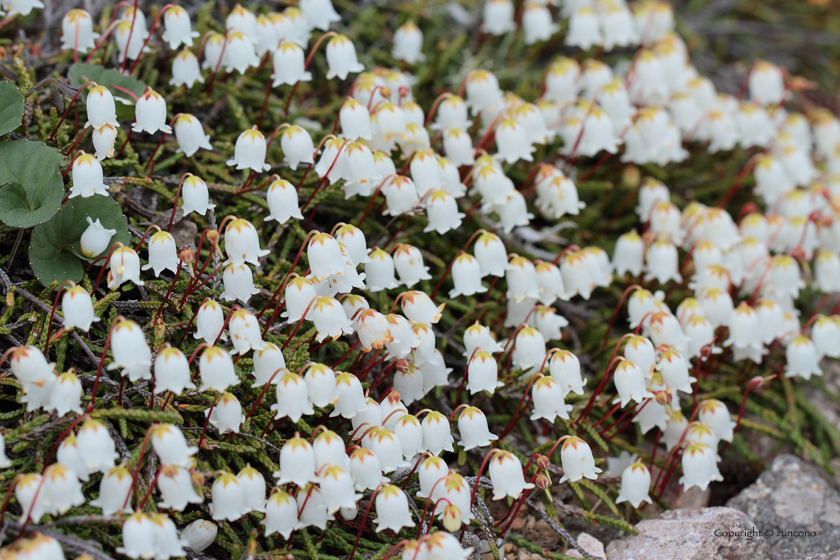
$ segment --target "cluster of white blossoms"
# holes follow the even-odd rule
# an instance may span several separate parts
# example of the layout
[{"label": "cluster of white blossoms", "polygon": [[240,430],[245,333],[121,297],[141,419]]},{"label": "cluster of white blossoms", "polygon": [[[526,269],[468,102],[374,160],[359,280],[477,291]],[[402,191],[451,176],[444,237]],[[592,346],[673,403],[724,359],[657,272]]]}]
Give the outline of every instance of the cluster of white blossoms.
[{"label": "cluster of white blossoms", "polygon": [[[627,50],[627,57],[613,68],[597,59],[556,58],[547,68],[542,96],[528,101],[502,89],[494,73],[479,69],[468,73],[460,91],[447,92],[425,109],[414,100],[409,71],[363,67],[349,38],[326,30],[341,19],[328,0],[301,0],[299,6],[258,16],[237,4],[224,21],[225,32],[206,35],[200,62],[188,13],[177,5],[164,6],[161,48],[173,50],[170,86],[189,89],[220,71],[247,74],[270,60],[274,69],[268,86],[292,96],[297,83],[313,79],[308,62],[323,39],[327,76],[349,93],[336,112],[337,132],[314,140],[304,121],[241,131],[227,166],[248,173],[247,185],[265,180],[266,222],[305,224],[296,185],[282,177],[286,170],[313,169],[324,185],[339,184],[346,198],[383,196],[382,216],[424,219],[429,237],[465,230],[469,215],[479,211],[486,229],[466,232],[470,239],[445,268],[430,270],[426,248],[398,241],[370,247],[361,224],[336,223],[330,232],[309,231],[300,249],[306,264],[292,269],[262,313],[248,305],[261,292],[253,277],[269,253],[257,224],[235,216],[216,216],[223,225],[201,237],[219,258],[223,291],[213,293],[208,275],[188,261],[172,234],[159,228],[135,248],[110,243],[116,233],[89,216],[80,251],[90,259],[105,255],[108,289],[167,275],[189,275],[190,291],[205,297],[186,329],[199,343],[189,358],[180,348],[183,339],[152,346],[143,324],[118,316],[109,327],[104,371],[118,370],[128,385],[150,379],[154,404],[178,396],[210,394],[204,431],[183,431],[171,423],[150,426],[138,457],[120,463],[114,439],[73,371],[59,374],[40,348],[25,345],[9,352],[10,369],[24,390],[26,410],[78,416],[44,471],[19,477],[13,490],[25,518],[35,522],[87,503],[81,485],[99,472],[98,497],[87,504],[108,516],[123,515],[121,553],[131,558],[173,558],[211,546],[218,526],[204,518],[179,531],[168,514],[207,502],[210,520],[230,522],[258,514],[265,534],[290,539],[294,531],[358,517],[368,502],[376,532],[440,524],[440,529],[403,543],[404,560],[450,560],[470,557],[453,534],[483,514],[474,504],[476,483],[441,456],[446,452],[477,450],[484,457],[495,501],[510,497],[520,506],[534,487],[549,488],[550,452],[527,464],[497,445],[508,433],[492,434],[485,411],[467,404],[440,411],[416,404],[438,387],[459,387],[489,396],[526,379],[524,407],[533,421],[585,420],[594,406],[620,411],[645,434],[658,429],[650,461],[610,457],[608,475],[621,477],[617,502],[651,503],[681,460],[683,488],[719,481],[720,442],[731,442],[737,424],[724,403],[713,399],[697,402],[697,383],[716,360],[760,362],[779,345],[784,347],[786,377],[821,375],[820,359],[840,356],[840,315],[816,315],[803,326],[795,303],[806,284],[823,293],[840,292],[840,120],[824,109],[805,115],[784,109],[793,80],[770,62],[755,62],[745,80],[748,100],[721,93],[691,65],[668,4],[659,1],[569,0],[558,11],[553,2],[526,0],[519,20],[511,0],[486,0],[481,30],[494,36],[515,31],[520,20],[528,43],[546,40],[560,29],[551,14],[569,18],[566,46]],[[575,184],[577,158],[618,154],[621,162],[665,164],[683,161],[692,142],[714,153],[740,147],[760,150],[744,172],[754,174],[757,201],[738,216],[693,201],[679,209],[665,184],[649,177],[638,188],[638,227],[619,236],[611,259],[603,248],[571,246],[558,255],[538,248],[536,261],[508,250],[540,243],[528,203],[550,224],[584,209]],[[202,446],[207,431],[236,435],[261,401],[240,403],[235,389],[242,384],[274,389],[273,420],[341,417],[351,427],[346,440],[324,424],[284,441],[273,474],[247,465],[237,472],[200,470],[195,454],[213,454]],[[568,322],[553,305],[611,286],[617,277],[645,283],[627,288],[629,327],[587,403],[581,400],[588,382],[577,355],[559,345]],[[118,123],[114,93],[94,83],[85,100],[95,155],[80,154],[72,161],[70,197],[110,196],[101,161],[114,157]],[[165,97],[149,88],[135,102],[134,135],[173,134],[184,158],[214,147],[199,118],[182,112],[169,119]],[[465,364],[454,378],[438,345],[445,300],[485,293],[503,281],[504,321],[478,322],[449,333]],[[265,339],[268,332],[293,337],[304,322],[314,327],[316,344],[343,338],[369,357],[364,371],[312,362],[291,369],[290,351]],[[122,61],[133,61],[152,51],[144,13],[131,8],[120,10],[110,33]],[[585,440],[571,435],[558,439],[563,482],[597,478],[602,470]],[[59,311],[65,329],[87,332],[99,318],[90,292],[79,284],[64,290]],[[84,53],[98,48],[91,16],[84,10],[71,10],[62,21],[62,47]],[[213,215],[215,207],[204,179],[187,173],[178,187],[183,214]],[[412,20],[394,31],[392,56],[408,65],[424,61],[422,31]],[[6,558],[65,558],[55,540],[40,534],[6,549]],[[148,443],[154,451],[156,475],[142,502],[133,492]],[[685,283],[694,294],[671,311],[659,289]],[[662,486],[650,478],[658,445],[667,449]],[[42,6],[38,1],[4,0],[10,15]],[[536,152],[562,138],[559,155],[534,163]],[[415,511],[414,498],[431,500],[431,521]],[[519,186],[509,175],[517,163],[531,175]],[[407,473],[418,474],[419,491],[400,482]],[[272,141],[282,150],[283,161],[267,160]],[[153,494],[159,495],[155,514],[143,508]],[[748,390],[771,380],[755,378]]]}]

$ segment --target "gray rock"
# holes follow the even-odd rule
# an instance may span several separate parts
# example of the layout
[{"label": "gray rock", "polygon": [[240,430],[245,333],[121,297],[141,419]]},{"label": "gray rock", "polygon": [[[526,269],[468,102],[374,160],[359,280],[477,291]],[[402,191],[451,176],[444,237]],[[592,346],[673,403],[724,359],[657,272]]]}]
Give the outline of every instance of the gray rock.
[{"label": "gray rock", "polygon": [[801,559],[838,550],[840,546],[840,494],[818,468],[791,455],[779,455],[755,483],[730,500],[726,505],[747,514],[765,536],[769,560],[782,560]]},{"label": "gray rock", "polygon": [[730,508],[712,507],[699,510],[675,510],[663,512],[661,519],[644,520],[636,525],[639,535],[613,541],[607,547],[607,560],[768,560],[767,548],[763,539],[754,535],[756,528],[752,521],[742,512]]},{"label": "gray rock", "polygon": [[828,553],[824,554],[821,554],[804,559],[805,560],[840,560],[840,551],[837,551]]}]

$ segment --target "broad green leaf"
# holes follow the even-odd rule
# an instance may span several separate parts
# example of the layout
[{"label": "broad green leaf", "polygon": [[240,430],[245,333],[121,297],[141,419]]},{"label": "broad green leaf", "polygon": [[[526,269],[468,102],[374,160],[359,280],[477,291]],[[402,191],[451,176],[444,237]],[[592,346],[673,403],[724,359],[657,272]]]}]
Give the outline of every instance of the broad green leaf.
[{"label": "broad green leaf", "polygon": [[89,81],[93,81],[100,85],[108,87],[118,104],[117,105],[117,115],[119,119],[132,119],[134,115],[133,107],[134,102],[129,95],[113,86],[117,86],[131,92],[138,97],[142,95],[146,88],[146,84],[132,77],[123,74],[117,70],[107,69],[100,65],[94,65],[86,63],[76,63],[70,67],[68,75],[71,85],[80,86]]},{"label": "broad green leaf", "polygon": [[59,163],[64,160],[64,156],[54,148],[48,147],[44,143],[24,140],[18,140],[0,144],[0,202],[0,221],[11,227],[27,228],[46,222],[57,212],[65,193],[63,179],[59,170]]},{"label": "broad green leaf", "polygon": [[89,225],[86,218],[99,219],[104,228],[118,231],[111,239],[111,244],[118,241],[127,245],[131,242],[127,229],[127,220],[123,214],[120,205],[109,197],[95,195],[88,198],[74,198],[62,205],[59,211],[50,221],[35,228],[32,235],[29,253],[30,261],[33,271],[41,283],[46,285],[54,281],[61,282],[68,278],[77,282],[81,279],[85,258],[81,255],[80,238]]},{"label": "broad green leaf", "polygon": [[12,83],[4,80],[0,85],[0,135],[6,134],[14,130],[20,126],[24,111],[24,101],[23,96],[19,89]]}]

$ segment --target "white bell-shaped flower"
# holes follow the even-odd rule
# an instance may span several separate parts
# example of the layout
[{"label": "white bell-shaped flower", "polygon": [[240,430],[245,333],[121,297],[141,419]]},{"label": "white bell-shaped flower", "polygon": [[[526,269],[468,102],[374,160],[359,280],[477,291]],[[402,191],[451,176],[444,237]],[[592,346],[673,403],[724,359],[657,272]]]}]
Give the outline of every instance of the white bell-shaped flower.
[{"label": "white bell-shaped flower", "polygon": [[729,331],[729,338],[723,343],[724,347],[733,346],[736,352],[740,352],[743,357],[748,357],[757,363],[761,362],[762,356],[765,352],[763,344],[762,332],[757,312],[746,302],[741,302],[733,312],[727,324]]},{"label": "white bell-shaped flower", "polygon": [[295,124],[284,129],[280,136],[280,140],[281,148],[284,154],[284,162],[287,163],[292,170],[296,170],[298,165],[302,163],[314,164],[313,154],[314,150],[314,146],[311,137],[307,131]]},{"label": "white bell-shaped flower", "polygon": [[264,219],[266,221],[275,220],[280,224],[286,223],[290,218],[303,219],[299,206],[297,192],[294,185],[283,179],[275,179],[269,186],[266,193],[266,198],[270,212]]},{"label": "white bell-shaped flower", "polygon": [[204,216],[208,210],[215,208],[215,205],[210,203],[208,189],[206,183],[199,177],[189,174],[187,175],[182,186],[182,210],[185,217],[193,211]]},{"label": "white bell-shaped flower", "polygon": [[652,369],[656,364],[656,351],[654,346],[648,338],[636,335],[633,335],[627,338],[623,354],[625,358],[640,367],[646,378],[651,377]]},{"label": "white bell-shaped flower", "polygon": [[314,363],[308,367],[304,378],[308,393],[309,401],[314,405],[323,408],[335,401],[336,383],[336,376],[334,371],[326,365]]},{"label": "white bell-shaped flower", "polygon": [[476,447],[485,447],[491,445],[491,442],[499,438],[490,432],[485,414],[476,407],[470,406],[463,409],[458,418],[458,427],[461,438],[461,445],[466,452]]},{"label": "white bell-shaped flower", "polygon": [[110,125],[105,125],[99,128],[93,128],[92,136],[92,140],[95,150],[95,157],[100,161],[114,156],[114,147],[117,135],[117,129]]},{"label": "white bell-shaped flower", "polygon": [[596,286],[592,268],[589,264],[589,260],[586,253],[582,251],[574,251],[564,256],[561,262],[560,268],[564,281],[565,292],[567,297],[572,297],[577,294],[588,300]]},{"label": "white bell-shaped flower", "polygon": [[[504,96],[497,79],[495,75],[486,70],[474,70],[468,74],[465,88],[467,96],[466,102],[474,115],[485,110],[490,110],[497,106],[502,104],[504,100]],[[469,126],[461,126],[465,129]]]},{"label": "white bell-shaped flower", "polygon": [[[177,116],[174,123],[175,136],[179,146],[177,152],[182,152],[187,157],[191,157],[200,149],[212,150],[213,148],[210,142],[210,136],[205,134],[201,123],[194,115],[184,113]],[[182,194],[184,187],[182,186]]]},{"label": "white bell-shaped flower", "polygon": [[177,426],[170,424],[159,424],[151,427],[151,440],[152,446],[163,465],[174,465],[184,467],[189,467],[191,461],[190,457],[198,452],[198,448],[188,445],[181,430]]},{"label": "white bell-shaped flower", "polygon": [[152,268],[156,278],[164,270],[169,270],[176,274],[178,270],[178,262],[179,262],[175,240],[169,232],[163,231],[158,231],[151,236],[148,243],[149,253],[149,262],[140,269],[144,271]]},{"label": "white bell-shaped flower", "polygon": [[386,317],[374,309],[369,309],[361,313],[357,319],[357,331],[363,348],[365,352],[369,352],[373,349],[380,349],[387,343],[393,342],[394,338],[390,331],[389,324]]},{"label": "white bell-shaped flower", "polygon": [[698,418],[700,422],[708,426],[720,440],[731,442],[736,423],[732,421],[728,410],[724,404],[720,401],[715,399],[710,399],[700,403]]},{"label": "white bell-shaped flower", "polygon": [[683,485],[684,491],[696,485],[701,491],[705,490],[710,482],[715,481],[722,481],[723,479],[718,470],[715,459],[715,452],[707,445],[703,443],[691,442],[686,447],[683,453],[682,458],[683,475],[679,482]]},{"label": "white bell-shaped flower", "polygon": [[437,455],[444,450],[453,452],[453,438],[451,434],[450,424],[446,416],[436,411],[427,414],[421,423],[423,431],[423,440],[424,446],[433,455]]},{"label": "white bell-shaped flower", "polygon": [[426,280],[431,278],[428,272],[428,267],[424,265],[423,257],[420,251],[416,247],[405,244],[400,244],[394,252],[393,259],[395,268],[399,276],[401,283],[410,288],[420,280]]},{"label": "white bell-shaped flower", "polygon": [[353,329],[345,314],[341,305],[335,298],[321,296],[314,300],[307,318],[314,322],[317,333],[316,340],[320,342],[327,338],[337,339],[343,334],[352,334]]},{"label": "white bell-shaped flower", "polygon": [[331,235],[324,233],[318,233],[311,238],[307,247],[307,256],[313,275],[320,280],[328,277],[333,274],[338,274],[343,272],[345,267],[339,244]]},{"label": "white bell-shaped flower", "polygon": [[73,162],[71,175],[73,182],[70,192],[69,198],[73,198],[79,196],[86,198],[96,195],[109,196],[108,188],[104,183],[102,166],[97,158],[93,155],[82,152]]},{"label": "white bell-shaped flower", "polygon": [[427,498],[430,496],[435,484],[447,476],[449,469],[444,459],[440,457],[432,456],[427,456],[420,464],[417,469],[419,479],[420,489],[417,494],[418,497]]},{"label": "white bell-shaped flower", "polygon": [[573,435],[572,437],[564,441],[561,447],[561,459],[564,475],[560,480],[561,483],[567,480],[572,481],[577,481],[584,477],[593,480],[597,479],[597,474],[603,471],[595,466],[594,459],[590,448],[585,441]]},{"label": "white bell-shaped flower", "polygon": [[224,392],[231,386],[239,383],[239,379],[236,374],[232,359],[228,351],[220,347],[212,346],[203,350],[199,359],[199,370],[201,383],[200,391],[214,390],[220,392]]},{"label": "white bell-shaped flower", "polygon": [[533,161],[532,153],[536,149],[532,146],[526,128],[513,118],[506,118],[501,120],[495,131],[495,136],[498,149],[498,157],[507,163],[511,164],[521,159],[525,161]]},{"label": "white bell-shaped flower", "polygon": [[662,438],[669,452],[683,440],[683,435],[689,424],[679,409],[672,409],[668,411],[668,420],[662,434]]},{"label": "white bell-shaped flower", "polygon": [[761,105],[778,105],[782,103],[787,95],[784,82],[784,77],[780,68],[772,63],[763,60],[759,60],[754,63],[749,73],[748,84],[748,88],[750,99]]},{"label": "white bell-shaped flower", "polygon": [[108,371],[122,367],[122,376],[128,375],[130,381],[134,382],[140,379],[151,379],[152,353],[141,327],[133,321],[122,319],[112,328],[111,337],[111,349],[114,358],[112,363],[107,366]]},{"label": "white bell-shaped flower", "polygon": [[564,398],[570,391],[583,396],[583,388],[587,380],[582,378],[580,370],[580,363],[577,357],[572,353],[566,350],[562,350],[552,353],[549,363],[550,376],[559,383],[563,391]]},{"label": "white bell-shaped flower", "polygon": [[223,58],[222,62],[227,72],[232,72],[236,71],[240,74],[244,74],[252,67],[257,68],[260,64],[260,59],[256,53],[254,43],[252,39],[257,34],[247,35],[240,31],[234,31],[228,33],[224,50]]},{"label": "white bell-shaped flower", "polygon": [[645,280],[649,281],[654,279],[661,284],[664,284],[671,280],[678,282],[682,282],[682,277],[679,272],[679,261],[677,249],[672,243],[665,239],[659,239],[649,246],[646,253],[647,271],[645,275]]},{"label": "white bell-shaped flower", "polygon": [[645,374],[639,366],[628,360],[623,360],[616,366],[613,376],[618,396],[614,402],[620,402],[622,408],[633,401],[641,404],[645,398],[653,398],[654,395],[647,390],[645,384]]},{"label": "white bell-shaped flower", "polygon": [[116,128],[120,126],[117,120],[115,102],[113,96],[108,88],[104,86],[95,86],[89,93],[86,99],[87,121],[84,127],[93,126],[96,130],[108,124]]},{"label": "white bell-shaped flower", "polygon": [[429,296],[425,292],[419,291],[404,292],[401,301],[401,306],[404,313],[409,320],[424,323],[429,325],[437,323],[441,318],[441,314],[446,304],[436,306]]},{"label": "white bell-shaped flower", "polygon": [[66,372],[59,375],[53,384],[50,392],[48,409],[56,412],[59,417],[63,416],[68,412],[72,411],[78,414],[82,413],[81,401],[82,393],[82,388],[81,383],[75,373],[71,372]]},{"label": "white bell-shaped flower", "polygon": [[330,416],[332,417],[340,415],[346,418],[353,418],[368,407],[363,392],[361,384],[357,377],[351,373],[339,372],[336,376],[336,398],[335,407]]},{"label": "white bell-shaped flower", "polygon": [[100,321],[99,317],[95,317],[92,300],[90,295],[81,285],[73,285],[65,291],[62,297],[62,304],[61,308],[64,319],[64,325],[66,329],[77,328],[85,332],[88,332],[92,323]]},{"label": "white bell-shaped flower", "polygon": [[395,31],[393,38],[393,45],[391,53],[393,58],[404,61],[410,64],[424,61],[425,57],[422,52],[423,40],[423,33],[414,22],[409,20]]},{"label": "white bell-shaped flower", "polygon": [[487,0],[484,4],[481,31],[493,35],[503,35],[516,29],[516,24],[514,20],[514,6],[512,0]]},{"label": "white bell-shaped flower", "polygon": [[455,258],[451,271],[455,287],[449,293],[449,297],[453,298],[461,295],[466,296],[473,295],[477,293],[484,293],[488,290],[481,283],[481,269],[477,259],[471,255],[466,253],[462,253]]},{"label": "white bell-shaped flower", "polygon": [[302,526],[306,527],[313,526],[325,531],[328,522],[335,518],[328,510],[320,488],[312,484],[310,484],[300,489],[297,496],[297,500],[299,511],[299,519]]},{"label": "white bell-shaped flower", "polygon": [[384,530],[389,529],[397,533],[404,527],[414,527],[415,523],[412,521],[411,512],[409,508],[408,499],[404,491],[395,485],[387,484],[382,487],[377,494],[375,500],[375,507],[378,518],[373,522],[377,525],[376,532],[378,533]]},{"label": "white bell-shaped flower", "polygon": [[290,324],[299,321],[310,304],[318,295],[312,282],[304,277],[297,277],[290,279],[286,286],[284,298],[286,305],[286,310],[280,316],[285,317]]},{"label": "white bell-shaped flower", "polygon": [[312,445],[315,456],[315,460],[316,472],[321,472],[322,467],[326,465],[336,465],[346,469],[349,468],[349,458],[346,453],[344,440],[340,436],[334,432],[329,430],[322,430],[315,438]]},{"label": "white bell-shaped flower", "polygon": [[221,396],[212,411],[205,411],[209,424],[213,426],[220,434],[224,434],[228,432],[239,433],[241,424],[245,421],[245,416],[242,412],[242,405],[233,393],[224,393]]},{"label": "white bell-shaped flower", "polygon": [[114,467],[115,461],[118,456],[114,442],[105,424],[96,420],[89,420],[84,422],[77,436],[77,445],[80,457],[90,473],[97,472],[105,472]]},{"label": "white bell-shaped flower", "polygon": [[402,446],[396,434],[387,428],[373,428],[363,440],[363,446],[371,450],[379,459],[383,473],[387,473],[392,472],[406,465],[402,457]]},{"label": "white bell-shaped flower", "polygon": [[213,300],[208,299],[201,304],[197,313],[196,322],[196,331],[193,335],[195,339],[201,339],[210,344],[215,344],[217,339],[227,341],[227,336],[223,331],[225,320],[225,315],[221,306]]},{"label": "white bell-shaped flower", "polygon": [[236,477],[230,473],[224,473],[215,480],[211,489],[211,498],[210,511],[214,520],[220,520],[235,521],[243,516],[247,510],[245,503],[245,499],[244,492]]},{"label": "white bell-shaped flower", "polygon": [[296,500],[284,490],[280,489],[275,489],[269,498],[266,506],[265,517],[260,523],[265,526],[265,535],[267,536],[277,533],[287,540],[293,531],[302,528],[301,524],[298,520],[298,508]]},{"label": "white bell-shaped flower", "polygon": [[542,377],[533,384],[532,391],[532,398],[534,405],[534,413],[530,416],[531,420],[535,420],[543,418],[549,422],[553,422],[557,416],[564,419],[569,419],[568,412],[572,407],[564,403],[564,398],[563,389],[559,383],[551,377]]},{"label": "white bell-shaped flower", "polygon": [[109,277],[108,288],[114,290],[127,281],[133,282],[136,286],[141,286],[146,285],[144,281],[140,280],[140,260],[138,255],[132,248],[123,246],[115,249],[111,254],[109,261]]},{"label": "white bell-shaped flower", "polygon": [[62,20],[62,26],[61,49],[70,49],[80,53],[85,53],[90,49],[95,48],[95,40],[99,38],[100,34],[93,32],[93,21],[89,13],[82,9],[72,9],[66,13]]},{"label": "white bell-shaped flower", "polygon": [[278,485],[292,483],[302,488],[309,482],[314,482],[318,480],[315,470],[315,453],[308,441],[296,434],[294,438],[288,440],[281,449],[280,456],[280,471],[274,474]]},{"label": "white bell-shaped flower", "polygon": [[243,354],[252,349],[259,351],[265,348],[266,344],[262,339],[259,322],[254,314],[249,311],[242,309],[238,309],[232,313],[229,325],[229,329],[234,347],[234,353]]},{"label": "white bell-shaped flower", "polygon": [[174,522],[167,516],[160,513],[156,513],[149,516],[154,526],[154,544],[156,552],[156,558],[161,559],[165,559],[184,556],[186,553],[183,547],[188,544],[181,540]]},{"label": "white bell-shaped flower", "polygon": [[185,9],[177,5],[168,7],[164,15],[164,28],[163,39],[168,42],[171,49],[174,50],[183,43],[187,47],[193,46],[193,39],[199,37],[200,33],[192,30],[189,15]]},{"label": "white bell-shaped flower", "polygon": [[616,500],[616,503],[629,502],[634,508],[638,508],[642,502],[653,503],[649,495],[651,480],[650,472],[644,464],[640,462],[636,462],[629,466],[622,472],[621,485],[619,495]]},{"label": "white bell-shaped flower", "polygon": [[339,119],[343,136],[350,140],[364,139],[369,140],[372,138],[371,129],[371,120],[370,113],[365,105],[353,98],[348,97],[343,104],[339,112]]},{"label": "white bell-shaped flower", "polygon": [[521,463],[512,453],[505,451],[499,451],[494,454],[490,461],[488,469],[494,492],[493,499],[497,500],[509,497],[517,500],[524,490],[528,490],[534,488],[534,484],[526,483],[525,481]]},{"label": "white bell-shaped flower", "polygon": [[[62,440],[58,448],[56,455],[57,462],[70,468],[78,477],[81,481],[86,482],[89,480],[89,475],[88,470],[78,451],[77,438],[73,435],[69,435]],[[11,466],[11,462],[5,456],[5,442],[3,442],[4,450],[3,460],[6,467]]]},{"label": "white bell-shaped flower", "polygon": [[348,74],[362,72],[365,66],[358,62],[354,45],[348,38],[342,35],[337,35],[330,40],[326,48],[326,57],[328,65],[327,79],[331,79],[337,77],[342,80],[346,78]]},{"label": "white bell-shaped flower", "polygon": [[569,22],[569,30],[564,43],[569,46],[577,46],[584,50],[588,50],[593,46],[600,45],[604,42],[599,27],[599,19],[597,14],[591,6],[583,6],[572,13]]},{"label": "white bell-shaped flower", "polygon": [[272,167],[265,162],[267,147],[266,141],[264,136],[254,125],[254,127],[241,133],[237,139],[235,146],[234,158],[227,161],[227,165],[234,166],[239,170],[246,169],[251,169],[256,172],[267,171]]},{"label": "white bell-shaped flower", "polygon": [[58,463],[54,463],[46,468],[43,473],[43,485],[41,489],[48,511],[53,515],[63,515],[71,508],[85,503],[85,498],[82,492],[82,486],[77,474],[70,467]]},{"label": "white bell-shaped flower", "polygon": [[533,371],[541,364],[546,353],[545,339],[542,334],[538,329],[531,327],[527,327],[519,330],[515,338],[512,355],[512,364],[515,369],[519,369]]},{"label": "white bell-shaped flower", "polygon": [[681,391],[688,393],[692,392],[691,384],[697,380],[689,375],[689,364],[683,356],[673,350],[668,350],[662,353],[656,366],[662,377],[662,379],[668,390],[674,393]]},{"label": "white bell-shaped flower", "polygon": [[[474,251],[476,258],[479,262],[483,276],[490,275],[499,277],[505,276],[508,268],[508,256],[504,244],[499,237],[491,233],[482,233],[476,241]],[[523,262],[522,267],[526,266]]]},{"label": "white bell-shaped flower", "polygon": [[26,473],[20,477],[15,487],[15,497],[22,510],[25,517],[28,516],[34,523],[38,523],[45,513],[47,513],[47,503],[44,495],[39,492],[42,487],[43,478],[41,474],[33,473]]},{"label": "white bell-shaped flower", "polygon": [[605,6],[601,15],[601,23],[604,40],[604,49],[609,52],[615,47],[623,47],[639,44],[639,35],[635,27],[632,13],[624,3],[610,3]]},{"label": "white bell-shaped flower", "polygon": [[99,496],[97,499],[90,501],[90,505],[96,507],[101,508],[102,514],[107,516],[122,513],[125,509],[130,510],[131,506],[132,485],[133,477],[131,472],[124,465],[120,465],[111,468],[105,473],[100,482],[99,487]]},{"label": "white bell-shaped flower", "polygon": [[139,511],[130,515],[124,522],[122,528],[122,546],[118,547],[116,551],[133,559],[146,559],[156,557],[157,551],[155,545],[155,525],[147,514]]},{"label": "white bell-shaped flower", "polygon": [[352,453],[350,457],[350,471],[355,483],[355,487],[357,491],[373,490],[382,482],[386,480],[382,475],[382,471],[379,459],[372,451],[366,448],[357,448]]},{"label": "white bell-shaped flower", "polygon": [[786,354],[785,377],[801,377],[804,379],[810,379],[811,375],[822,375],[822,370],[819,363],[821,357],[814,343],[807,336],[801,335],[797,335],[787,342],[785,353]]},{"label": "white bell-shaped flower", "polygon": [[293,85],[299,82],[307,82],[312,80],[312,74],[305,70],[305,56],[302,48],[298,45],[289,41],[283,41],[274,52],[273,57],[273,72],[271,76],[273,80],[273,87],[284,85]]},{"label": "white bell-shaped flower", "polygon": [[243,492],[245,509],[249,511],[265,512],[266,498],[266,483],[264,478],[261,473],[248,464],[240,470],[236,477]]},{"label": "white bell-shaped flower", "polygon": [[[122,17],[127,19],[119,20],[112,34],[117,45],[120,60],[137,60],[143,52],[147,52],[151,49],[144,45],[144,39],[148,34],[146,26],[145,17],[138,16],[134,25],[132,25],[132,16],[127,9]],[[132,13],[134,9],[129,9]]]},{"label": "white bell-shaped flower", "polygon": [[277,383],[283,372],[278,370],[285,369],[286,365],[285,359],[283,353],[279,347],[272,343],[266,342],[264,347],[260,350],[255,351],[253,355],[254,369],[254,376],[255,380],[251,387],[259,387],[271,382]]},{"label": "white bell-shaped flower", "polygon": [[275,385],[277,392],[277,403],[272,405],[270,409],[274,411],[274,418],[280,418],[288,416],[292,422],[297,422],[305,414],[314,414],[315,411],[312,407],[312,403],[309,399],[309,390],[307,389],[306,382],[302,377],[295,373],[288,372],[281,377],[276,377]]},{"label": "white bell-shaped flower", "polygon": [[522,24],[525,34],[525,40],[526,44],[530,45],[540,41],[548,40],[560,27],[552,21],[550,11],[546,5],[538,1],[526,2],[522,16]]},{"label": "white bell-shaped flower", "polygon": [[162,499],[158,504],[158,508],[164,508],[171,509],[175,511],[182,511],[190,504],[203,503],[204,499],[203,496],[199,496],[195,489],[194,482],[188,469],[177,465],[164,465],[161,468],[157,483],[157,487],[161,494]]},{"label": "white bell-shaped flower", "polygon": [[341,22],[341,17],[335,10],[332,4],[331,0],[302,0],[299,5],[299,9],[303,14],[309,27],[325,31],[329,29],[330,23]]},{"label": "white bell-shaped flower", "polygon": [[[473,517],[471,512],[470,503],[471,492],[470,487],[466,480],[460,475],[451,469],[444,478],[437,485],[432,493],[431,501],[438,504],[434,511],[434,515],[443,518],[445,510],[448,506],[446,501],[440,500],[445,497],[447,501],[460,511],[463,523],[469,524]],[[447,559],[453,556],[446,556]]]},{"label": "white bell-shaped flower", "polygon": [[250,222],[244,219],[237,218],[230,221],[225,230],[225,249],[228,259],[225,264],[231,263],[235,266],[239,266],[246,262],[258,266],[260,258],[270,253],[270,250],[261,250],[258,232]]},{"label": "white bell-shaped flower", "polygon": [[[204,79],[201,73],[201,69],[197,57],[185,46],[172,60],[172,77],[169,81],[169,85],[176,87],[184,86],[188,89],[193,87],[196,82],[200,83],[204,83]],[[215,68],[215,63],[212,67]]]},{"label": "white bell-shaped flower", "polygon": [[516,301],[522,301],[528,298],[538,298],[540,294],[535,265],[525,257],[515,256],[508,264],[505,275],[508,286],[507,297]]},{"label": "white bell-shaped flower", "polygon": [[133,132],[147,132],[152,135],[159,130],[168,134],[172,133],[171,127],[166,123],[167,119],[167,111],[166,102],[163,97],[151,89],[151,87],[147,87],[145,93],[138,98],[135,109],[135,121],[132,125]]}]

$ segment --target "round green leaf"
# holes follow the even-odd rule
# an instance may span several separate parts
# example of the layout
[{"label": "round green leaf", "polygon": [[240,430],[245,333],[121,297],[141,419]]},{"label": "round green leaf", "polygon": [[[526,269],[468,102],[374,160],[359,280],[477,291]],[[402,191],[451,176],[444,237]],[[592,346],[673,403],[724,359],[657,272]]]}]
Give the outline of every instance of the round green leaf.
[{"label": "round green leaf", "polygon": [[113,69],[107,69],[100,65],[94,65],[86,63],[76,63],[69,68],[68,78],[73,86],[80,86],[89,81],[93,81],[100,85],[108,87],[115,99],[118,103],[116,107],[118,118],[122,120],[131,120],[134,116],[134,100],[127,94],[114,86],[127,90],[139,98],[144,92],[147,86],[143,82]]},{"label": "round green leaf", "polygon": [[27,228],[46,222],[57,212],[64,195],[64,182],[59,169],[59,164],[65,157],[55,149],[47,146],[43,143],[24,140],[0,143],[0,200],[0,221],[11,227]]},{"label": "round green leaf", "polygon": [[24,112],[24,101],[23,96],[19,89],[12,82],[4,81],[0,83],[0,135],[6,134],[14,130],[20,126]]},{"label": "round green leaf", "polygon": [[83,260],[89,260],[81,256],[80,238],[89,225],[86,218],[99,219],[104,228],[118,231],[111,239],[111,244],[118,241],[126,245],[130,243],[126,217],[122,213],[121,207],[110,197],[95,195],[88,198],[79,197],[68,200],[50,221],[35,228],[32,235],[29,252],[30,262],[34,273],[45,286],[54,281],[61,282],[66,279],[80,281],[83,270]]}]

